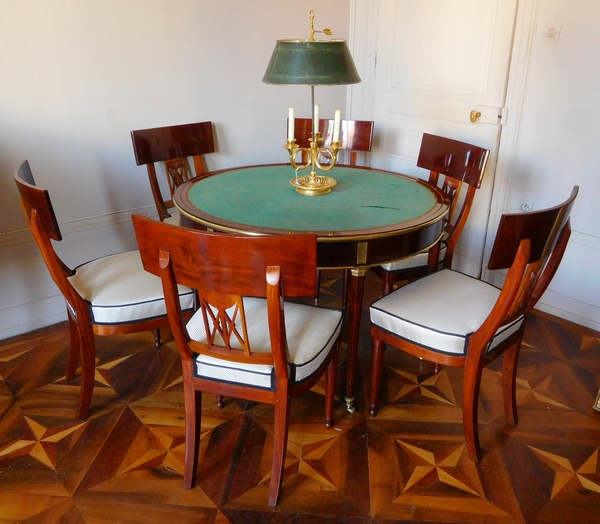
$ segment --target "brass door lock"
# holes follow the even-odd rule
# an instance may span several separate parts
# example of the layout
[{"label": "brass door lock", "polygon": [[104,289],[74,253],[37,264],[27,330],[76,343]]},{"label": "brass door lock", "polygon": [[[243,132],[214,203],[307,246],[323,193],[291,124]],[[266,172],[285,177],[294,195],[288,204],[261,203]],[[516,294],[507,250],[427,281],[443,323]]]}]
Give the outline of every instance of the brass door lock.
[{"label": "brass door lock", "polygon": [[481,115],[481,112],[474,110],[473,109],[470,113],[470,121],[474,124]]}]

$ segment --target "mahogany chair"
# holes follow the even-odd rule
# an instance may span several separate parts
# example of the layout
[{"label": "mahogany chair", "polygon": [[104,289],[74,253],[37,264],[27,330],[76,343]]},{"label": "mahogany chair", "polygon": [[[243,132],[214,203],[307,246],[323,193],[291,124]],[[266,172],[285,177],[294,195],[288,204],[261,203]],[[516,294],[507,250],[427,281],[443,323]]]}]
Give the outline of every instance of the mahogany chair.
[{"label": "mahogany chair", "polygon": [[451,267],[455,249],[468,218],[476,191],[480,187],[489,154],[489,150],[463,142],[439,136],[424,133],[416,166],[430,170],[429,182],[440,186],[448,197],[450,204],[449,213],[445,220],[442,241],[431,249],[405,259],[381,265],[377,270],[383,281],[382,294],[387,296],[393,289],[393,284],[397,279],[410,280],[422,277],[434,269]]},{"label": "mahogany chair", "polygon": [[567,245],[571,230],[569,215],[579,188],[575,186],[569,198],[562,204],[552,208],[528,213],[507,214],[502,216],[488,266],[490,270],[509,269],[502,289],[450,269],[443,269],[406,285],[374,302],[370,307],[372,348],[372,388],[370,394],[370,414],[375,417],[382,372],[382,363],[386,344],[440,365],[464,367],[462,394],[463,421],[467,449],[472,460],[480,461],[481,453],[477,424],[478,416],[478,399],[483,368],[499,356],[504,355],[502,374],[504,408],[509,424],[517,424],[516,387],[517,363],[527,315],[547,288],[559,265]]},{"label": "mahogany chair", "polygon": [[[173,195],[176,188],[194,176],[199,176],[205,173],[203,155],[215,151],[212,122],[204,122],[131,131],[131,135],[134,153],[137,165],[146,165],[153,196],[160,220],[179,225],[179,215],[177,211],[171,212],[175,207],[173,200]],[[163,161],[170,194],[168,199],[164,199],[157,176],[155,163]],[[188,163],[188,157],[193,157],[194,172],[193,176]]]},{"label": "mahogany chair", "polygon": [[[342,120],[340,126],[340,140],[343,150],[349,151],[349,165],[357,165],[358,152],[371,152],[374,126],[374,121],[350,120]],[[310,148],[309,140],[312,136],[312,118],[296,118],[294,124],[296,142],[299,147]],[[322,141],[319,146],[329,146],[333,141],[334,119],[319,119],[319,129]],[[343,289],[342,298],[344,309],[347,304],[349,289],[350,269],[345,269],[343,273]],[[318,302],[320,283],[320,271],[318,271],[315,298],[315,303]],[[302,163],[308,162],[308,154],[302,151]]]},{"label": "mahogany chair", "polygon": [[[70,331],[70,353],[66,376],[68,380],[73,379],[81,356],[81,387],[77,417],[86,418],[90,407],[95,379],[95,344],[94,335],[113,335],[155,330],[156,347],[160,346],[160,328],[169,326],[160,279],[144,271],[138,250],[106,256],[83,264],[74,269],[67,267],[55,252],[52,240],[61,241],[62,237],[48,192],[36,186],[29,164],[26,160],[13,174],[20,194],[22,206],[32,233],[52,278],[65,298]],[[183,309],[189,311],[193,305],[194,295],[192,289],[180,287],[178,293]]]},{"label": "mahogany chair", "polygon": [[[338,357],[338,341],[342,319],[341,312],[292,302],[284,302],[284,298],[313,296],[316,274],[316,235],[241,236],[186,229],[138,215],[132,215],[144,268],[162,278],[171,328],[181,357],[183,374],[186,434],[183,487],[190,488],[195,482],[198,458],[201,411],[201,392],[274,404],[274,448],[268,505],[277,505],[281,485],[287,440],[290,399],[310,389],[326,371],[326,427],[332,427],[334,394]],[[199,307],[186,325],[175,291],[177,283],[197,290]]]},{"label": "mahogany chair", "polygon": [[[370,152],[372,148],[372,142],[374,125],[374,121],[350,120],[342,120],[340,127],[340,140],[343,150],[349,151],[349,165],[357,165],[358,152]],[[308,118],[296,118],[294,124],[296,142],[298,146],[307,148],[310,146],[309,141],[312,135],[312,119]],[[319,129],[322,141],[319,146],[328,146],[332,143],[334,124],[334,119],[319,119]],[[303,162],[307,161],[307,154],[303,152]]]}]

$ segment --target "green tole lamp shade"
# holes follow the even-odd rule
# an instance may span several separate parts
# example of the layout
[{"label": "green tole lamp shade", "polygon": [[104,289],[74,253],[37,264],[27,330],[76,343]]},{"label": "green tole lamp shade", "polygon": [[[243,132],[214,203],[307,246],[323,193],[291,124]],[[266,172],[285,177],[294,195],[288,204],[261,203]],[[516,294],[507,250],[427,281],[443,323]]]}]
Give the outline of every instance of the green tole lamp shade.
[{"label": "green tole lamp shade", "polygon": [[345,40],[278,40],[262,81],[269,84],[306,86],[325,85],[342,85],[359,83],[361,81]]}]

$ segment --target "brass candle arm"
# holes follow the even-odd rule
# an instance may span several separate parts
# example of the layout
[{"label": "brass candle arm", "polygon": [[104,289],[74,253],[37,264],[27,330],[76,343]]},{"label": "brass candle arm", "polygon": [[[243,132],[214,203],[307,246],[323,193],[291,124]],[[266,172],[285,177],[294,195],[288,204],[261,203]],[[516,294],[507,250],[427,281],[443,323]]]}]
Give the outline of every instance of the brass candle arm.
[{"label": "brass candle arm", "polygon": [[[323,175],[317,175],[317,168],[323,171],[330,171],[335,165],[337,161],[338,153],[342,148],[341,142],[332,142],[330,146],[326,147],[319,147],[320,133],[317,133],[309,140],[310,148],[296,146],[296,139],[288,140],[284,148],[288,150],[291,164],[296,171],[302,171],[310,167],[311,171],[310,175],[297,176],[290,181],[298,193],[308,196],[314,196],[328,194],[337,183],[333,178]],[[306,152],[309,158],[305,164],[299,163],[296,160],[297,154]],[[319,155],[323,155],[330,160],[325,164],[319,163]]]}]

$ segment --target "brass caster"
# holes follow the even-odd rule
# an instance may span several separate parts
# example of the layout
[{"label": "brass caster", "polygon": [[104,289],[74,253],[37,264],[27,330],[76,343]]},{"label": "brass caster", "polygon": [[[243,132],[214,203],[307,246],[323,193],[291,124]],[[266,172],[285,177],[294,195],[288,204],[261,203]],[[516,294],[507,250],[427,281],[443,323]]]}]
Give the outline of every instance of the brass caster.
[{"label": "brass caster", "polygon": [[351,414],[355,412],[355,407],[353,406],[354,398],[355,397],[349,398],[346,397],[344,400],[345,400],[346,406],[346,410]]}]

